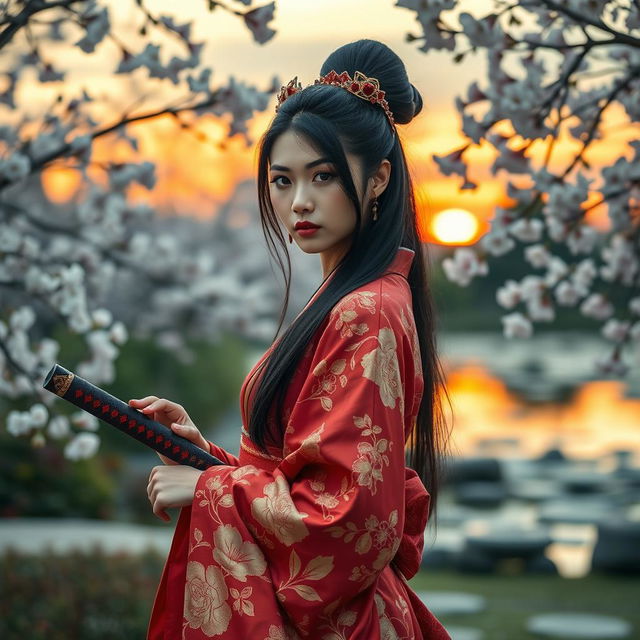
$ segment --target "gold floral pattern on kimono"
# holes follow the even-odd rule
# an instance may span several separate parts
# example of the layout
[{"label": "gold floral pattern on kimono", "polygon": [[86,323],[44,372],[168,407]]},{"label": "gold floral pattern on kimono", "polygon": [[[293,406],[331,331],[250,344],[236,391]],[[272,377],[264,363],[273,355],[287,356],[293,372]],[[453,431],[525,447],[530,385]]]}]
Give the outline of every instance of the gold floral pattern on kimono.
[{"label": "gold floral pattern on kimono", "polygon": [[398,397],[400,413],[404,413],[403,399],[397,354],[397,346],[394,332],[386,327],[379,330],[378,339],[379,346],[364,355],[361,360],[364,376],[374,381],[379,388],[380,397],[384,405],[391,408],[395,408]]},{"label": "gold floral pattern on kimono", "polygon": [[383,481],[383,467],[390,465],[389,456],[384,453],[394,445],[385,438],[376,438],[378,434],[382,433],[382,428],[377,425],[373,425],[369,416],[365,414],[362,418],[354,416],[354,422],[357,428],[361,429],[361,437],[371,436],[372,442],[359,441],[357,448],[359,456],[352,464],[352,470],[357,476],[357,484],[368,487],[372,495],[376,495],[377,483]]},{"label": "gold floral pattern on kimono", "polygon": [[370,330],[367,322],[359,322],[355,321],[361,317],[361,311],[366,311],[372,315],[376,315],[376,303],[374,291],[357,291],[347,295],[335,306],[331,313],[335,329],[339,330],[341,338],[350,337],[357,335],[362,335]]},{"label": "gold floral pattern on kimono", "polygon": [[251,512],[255,520],[276,537],[279,541],[288,546],[300,541],[309,535],[308,530],[304,523],[303,519],[308,517],[307,513],[298,512],[289,492],[289,485],[283,476],[277,476],[274,482],[268,483],[263,490],[265,497],[255,498],[251,504]]},{"label": "gold floral pattern on kimono", "polygon": [[223,569],[237,580],[247,582],[247,576],[261,576],[266,570],[266,561],[259,546],[252,542],[243,540],[238,529],[230,525],[222,525],[216,529],[214,536],[214,544],[213,557]]},{"label": "gold floral pattern on kimono", "polygon": [[226,630],[232,614],[231,610],[227,603],[228,591],[222,572],[215,566],[204,567],[200,562],[192,561],[187,564],[187,580],[185,592],[184,613],[187,624],[193,629],[201,629],[204,634],[209,637],[217,635]]},{"label": "gold floral pattern on kimono", "polygon": [[[238,458],[212,444],[212,453],[225,462],[200,473],[192,505],[182,509],[154,606],[147,640],[189,640],[255,638],[259,640],[369,640],[404,638],[415,640],[450,640],[450,636],[405,582],[418,571],[430,494],[405,463],[405,446],[420,404],[421,382],[415,352],[415,327],[411,313],[411,290],[406,279],[414,252],[402,247],[386,274],[340,299],[310,342],[285,394],[280,421],[283,436],[282,449],[262,456],[244,429]],[[240,402],[244,428],[251,403]]]}]

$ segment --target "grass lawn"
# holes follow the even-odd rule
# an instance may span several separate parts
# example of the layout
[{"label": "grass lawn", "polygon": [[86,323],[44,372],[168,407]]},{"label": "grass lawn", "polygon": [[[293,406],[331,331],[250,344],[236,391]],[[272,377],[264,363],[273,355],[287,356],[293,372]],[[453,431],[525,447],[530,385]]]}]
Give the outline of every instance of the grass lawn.
[{"label": "grass lawn", "polygon": [[[419,572],[409,583],[415,591],[456,591],[483,595],[486,599],[486,608],[483,612],[471,615],[436,616],[446,626],[465,626],[483,629],[486,640],[509,640],[530,639],[538,637],[526,632],[526,622],[529,617],[538,613],[579,612],[616,616],[624,619],[633,626],[632,637],[640,638],[640,579],[633,577],[594,575],[573,579],[544,575],[481,575],[431,569]],[[424,601],[428,607],[428,595]]]}]

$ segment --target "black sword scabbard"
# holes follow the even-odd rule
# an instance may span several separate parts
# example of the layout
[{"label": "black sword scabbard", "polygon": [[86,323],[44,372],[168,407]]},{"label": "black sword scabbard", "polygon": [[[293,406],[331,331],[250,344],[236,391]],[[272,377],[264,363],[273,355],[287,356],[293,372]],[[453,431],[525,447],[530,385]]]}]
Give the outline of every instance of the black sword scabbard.
[{"label": "black sword scabbard", "polygon": [[124,402],[59,365],[55,364],[46,376],[43,387],[48,390],[151,448],[177,463],[191,466],[197,469],[205,469],[211,466],[226,464],[185,438],[174,433],[171,429],[152,419]]}]

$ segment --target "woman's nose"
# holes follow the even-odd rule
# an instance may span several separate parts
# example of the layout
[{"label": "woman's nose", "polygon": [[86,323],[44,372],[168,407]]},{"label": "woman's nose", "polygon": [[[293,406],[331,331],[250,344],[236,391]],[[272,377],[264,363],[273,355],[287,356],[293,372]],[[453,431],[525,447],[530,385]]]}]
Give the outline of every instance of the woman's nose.
[{"label": "woman's nose", "polygon": [[303,187],[299,187],[296,191],[292,205],[292,209],[296,212],[309,211],[313,209],[313,203],[311,199],[307,190]]}]

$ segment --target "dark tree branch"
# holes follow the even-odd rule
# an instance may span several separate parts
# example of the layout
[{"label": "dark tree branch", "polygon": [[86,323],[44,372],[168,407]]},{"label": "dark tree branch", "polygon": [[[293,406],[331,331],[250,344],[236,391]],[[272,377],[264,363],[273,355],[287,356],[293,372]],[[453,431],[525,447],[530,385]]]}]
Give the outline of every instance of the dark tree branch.
[{"label": "dark tree branch", "polygon": [[640,47],[640,40],[629,35],[621,33],[610,27],[600,20],[590,19],[587,14],[582,14],[567,6],[566,3],[559,3],[554,0],[541,0],[541,2],[549,8],[572,19],[579,24],[587,24],[602,30],[611,34],[617,38],[619,43],[630,45],[636,47]]},{"label": "dark tree branch", "polygon": [[[219,89],[208,98],[197,104],[181,108],[166,108],[137,116],[133,117],[126,117],[118,122],[90,134],[92,140],[99,137],[106,135],[117,129],[132,123],[155,118],[165,114],[176,116],[182,112],[203,109],[215,105],[222,90]],[[47,164],[56,158],[66,156],[71,149],[70,143],[66,143],[57,149],[43,156],[31,164],[31,174],[43,168]],[[12,183],[5,179],[0,179],[0,190]],[[26,142],[20,150],[24,152],[28,142]]]},{"label": "dark tree branch", "polygon": [[22,28],[26,26],[31,16],[43,11],[59,7],[63,8],[70,9],[70,5],[85,1],[83,0],[56,0],[48,3],[41,0],[31,0],[25,3],[23,8],[17,15],[3,21],[0,26],[8,25],[0,33],[0,49],[10,42],[15,34]]}]

